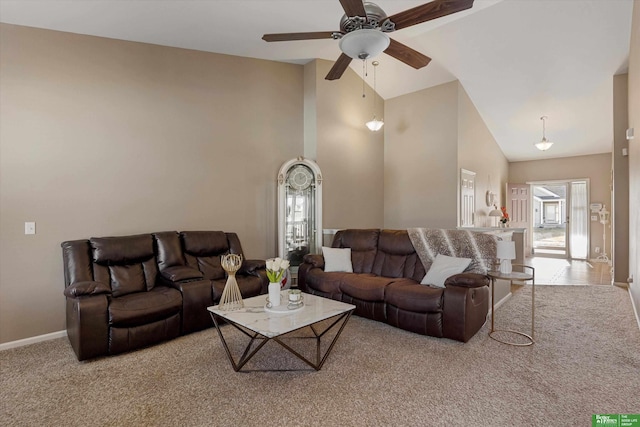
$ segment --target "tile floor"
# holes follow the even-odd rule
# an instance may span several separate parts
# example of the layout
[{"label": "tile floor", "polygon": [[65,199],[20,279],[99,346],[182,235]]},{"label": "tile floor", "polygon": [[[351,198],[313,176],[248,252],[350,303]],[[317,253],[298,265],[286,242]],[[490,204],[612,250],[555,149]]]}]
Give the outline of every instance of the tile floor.
[{"label": "tile floor", "polygon": [[612,285],[611,272],[611,267],[606,263],[598,263],[594,262],[542,257],[532,257],[526,259],[525,264],[535,267],[536,284],[547,285],[583,285],[587,284],[598,285]]}]

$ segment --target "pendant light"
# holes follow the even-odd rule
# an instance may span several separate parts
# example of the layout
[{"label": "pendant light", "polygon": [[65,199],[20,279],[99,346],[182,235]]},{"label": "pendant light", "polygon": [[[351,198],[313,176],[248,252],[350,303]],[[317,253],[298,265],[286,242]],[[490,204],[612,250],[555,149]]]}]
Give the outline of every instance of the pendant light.
[{"label": "pendant light", "polygon": [[375,114],[376,108],[376,96],[377,98],[376,90],[376,68],[380,63],[377,61],[373,61],[372,64],[374,68],[373,72],[374,76],[374,83],[373,104],[374,102],[373,108],[374,112],[373,119],[365,124],[369,130],[375,132],[379,131],[383,127],[384,123],[382,119],[377,119]]},{"label": "pendant light", "polygon": [[541,141],[534,144],[537,149],[543,151],[545,151],[549,149],[554,143],[550,141],[547,140],[545,134],[545,119],[549,118],[546,116],[543,116],[539,119],[541,119],[543,123],[543,137]]}]

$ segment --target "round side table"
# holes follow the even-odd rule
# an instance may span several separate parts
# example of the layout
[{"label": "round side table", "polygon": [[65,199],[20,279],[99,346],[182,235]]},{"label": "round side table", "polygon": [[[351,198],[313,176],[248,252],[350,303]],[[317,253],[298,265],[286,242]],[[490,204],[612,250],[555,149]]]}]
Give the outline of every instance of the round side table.
[{"label": "round side table", "polygon": [[[532,270],[529,272],[514,272],[507,274],[496,271],[489,271],[487,274],[491,280],[492,284],[491,291],[492,310],[491,313],[491,329],[489,335],[491,338],[502,343],[515,346],[529,346],[535,343],[534,326],[535,304],[535,269],[530,266],[522,264],[513,264],[513,266]],[[532,281],[531,320],[531,335],[519,331],[511,330],[500,330],[494,328],[495,310],[495,300],[494,295],[495,283],[497,279],[508,280],[510,284],[514,281]],[[506,341],[494,336],[494,332],[505,332],[520,335],[525,337],[529,340],[523,343],[519,343]]]}]

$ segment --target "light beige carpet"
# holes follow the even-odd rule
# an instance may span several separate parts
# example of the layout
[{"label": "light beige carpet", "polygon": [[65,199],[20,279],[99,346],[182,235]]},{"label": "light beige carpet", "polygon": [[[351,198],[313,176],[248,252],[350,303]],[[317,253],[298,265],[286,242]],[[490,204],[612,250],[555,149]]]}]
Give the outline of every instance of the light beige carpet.
[{"label": "light beige carpet", "polygon": [[[536,286],[536,345],[529,347],[511,347],[487,338],[488,323],[468,344],[417,335],[353,315],[322,371],[237,373],[232,370],[215,330],[211,329],[136,352],[82,363],[77,362],[66,338],[0,352],[0,425],[104,426],[243,426],[248,425],[405,426],[476,426],[591,425],[592,413],[640,413],[640,335],[626,290],[601,286]],[[496,312],[496,322],[502,327],[529,328],[530,286],[526,286]],[[256,362],[282,368],[301,366],[273,342]],[[233,343],[240,343],[240,334],[233,334]]]}]

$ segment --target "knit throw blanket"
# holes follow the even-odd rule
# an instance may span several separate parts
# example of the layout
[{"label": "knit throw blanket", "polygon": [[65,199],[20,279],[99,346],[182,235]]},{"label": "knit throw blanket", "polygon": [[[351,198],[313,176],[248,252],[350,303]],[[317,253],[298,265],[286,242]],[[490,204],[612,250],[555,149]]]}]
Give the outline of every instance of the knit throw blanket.
[{"label": "knit throw blanket", "polygon": [[425,268],[428,272],[435,258],[439,254],[455,257],[473,259],[465,272],[484,274],[489,270],[496,258],[497,237],[490,235],[466,230],[415,228],[409,228],[407,231],[414,248]]}]

